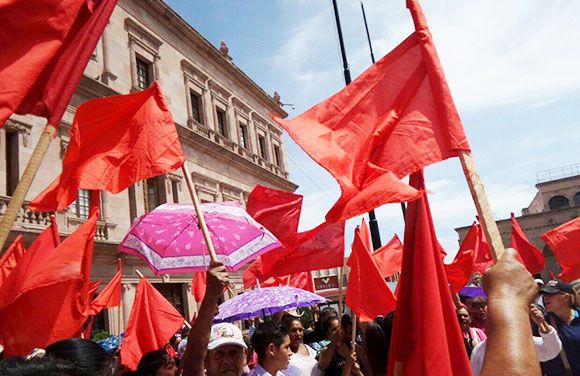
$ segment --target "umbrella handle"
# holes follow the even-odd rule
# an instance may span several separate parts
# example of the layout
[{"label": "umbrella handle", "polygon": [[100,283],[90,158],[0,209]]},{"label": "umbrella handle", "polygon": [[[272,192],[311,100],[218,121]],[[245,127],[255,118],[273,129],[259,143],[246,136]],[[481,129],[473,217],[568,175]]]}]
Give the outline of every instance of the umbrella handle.
[{"label": "umbrella handle", "polygon": [[187,162],[186,160],[182,166],[182,171],[196,212],[198,219],[208,250],[211,261],[216,262],[218,261],[216,253],[212,242],[210,236],[201,208],[199,200],[191,178],[191,175],[187,166]]}]

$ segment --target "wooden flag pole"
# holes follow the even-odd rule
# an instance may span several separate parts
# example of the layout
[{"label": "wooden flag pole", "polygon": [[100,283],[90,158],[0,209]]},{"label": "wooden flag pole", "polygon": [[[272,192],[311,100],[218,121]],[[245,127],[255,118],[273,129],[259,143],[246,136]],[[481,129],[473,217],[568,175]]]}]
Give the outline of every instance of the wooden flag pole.
[{"label": "wooden flag pole", "polygon": [[144,278],[144,275],[137,269],[136,268],[135,273],[140,278]]},{"label": "wooden flag pole", "polygon": [[497,224],[494,219],[484,188],[483,183],[478,173],[472,153],[468,151],[459,151],[459,157],[464,173],[482,225],[484,231],[490,245],[490,252],[492,257],[495,262],[499,259],[505,250],[499,231]]},{"label": "wooden flag pole", "polygon": [[356,350],[356,330],[357,326],[356,325],[357,320],[357,316],[353,311],[352,320],[352,328],[351,341],[352,346],[351,353],[354,353]]},{"label": "wooden flag pole", "polygon": [[[122,326],[122,316],[121,318],[122,310],[122,294],[123,290],[122,283],[122,274],[121,277],[121,298],[120,303],[118,307],[118,347],[120,347],[121,340]],[[121,258],[118,258],[118,263],[122,263]]]},{"label": "wooden flag pole", "polygon": [[3,254],[2,250],[10,232],[13,224],[16,219],[23,204],[26,196],[37,173],[40,167],[41,163],[56,132],[56,129],[53,125],[47,124],[44,129],[35,147],[21,178],[20,179],[4,214],[0,222],[0,256]]},{"label": "wooden flag pole", "polygon": [[343,309],[343,267],[340,267],[339,270],[339,281],[338,279],[339,285],[339,300],[338,304],[339,312],[338,311],[339,316],[342,315]]},{"label": "wooden flag pole", "polygon": [[198,217],[199,225],[202,231],[208,250],[211,261],[216,262],[218,261],[216,253],[203,215],[197,194],[192,181],[190,173],[187,166],[187,161],[182,166],[182,170],[196,213]]}]

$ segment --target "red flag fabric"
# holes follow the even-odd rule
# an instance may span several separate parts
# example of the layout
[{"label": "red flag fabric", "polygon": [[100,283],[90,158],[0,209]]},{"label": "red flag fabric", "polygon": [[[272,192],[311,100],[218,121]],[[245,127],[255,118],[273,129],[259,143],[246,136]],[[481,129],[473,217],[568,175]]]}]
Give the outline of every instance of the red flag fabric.
[{"label": "red flag fabric", "polygon": [[203,300],[207,286],[207,277],[205,272],[198,272],[194,274],[192,282],[192,293],[196,302],[200,302]]},{"label": "red flag fabric", "polygon": [[453,293],[458,293],[469,281],[474,269],[474,257],[479,243],[478,228],[474,222],[463,241],[455,258],[451,264],[445,266],[446,277]]},{"label": "red flag fabric", "polygon": [[[372,258],[368,244],[361,236],[362,228],[357,228],[355,232],[351,255],[349,257],[347,264],[350,268],[346,293],[346,304],[357,316],[361,322],[368,322],[374,320],[376,316],[381,315],[383,316],[395,309],[396,299],[380,272]],[[363,220],[362,227],[366,226]]]},{"label": "red flag fabric", "polygon": [[2,285],[5,280],[8,276],[15,268],[18,263],[25,254],[26,250],[22,242],[22,235],[18,235],[7,249],[4,254],[0,259],[0,285]]},{"label": "red flag fabric", "polygon": [[474,271],[482,274],[493,265],[493,260],[491,256],[489,245],[484,231],[480,223],[477,224],[478,236],[478,244],[474,252]]},{"label": "red flag fabric", "polygon": [[121,305],[121,289],[122,269],[121,260],[118,260],[118,270],[107,285],[95,299],[91,303],[89,307],[88,315],[96,315],[101,312],[105,308],[115,307]]},{"label": "red flag fabric", "polygon": [[[46,247],[30,247],[14,270],[0,287],[0,341],[4,344],[7,355],[25,355],[36,347],[42,348],[53,342],[74,336],[79,333],[86,318],[85,314],[89,303],[88,294],[91,263],[98,211],[96,212],[56,248]],[[41,236],[49,233],[52,239],[51,230],[47,229]]]},{"label": "red flag fabric", "polygon": [[121,363],[134,371],[137,367],[139,361],[145,353],[162,348],[169,340],[182,326],[184,322],[184,318],[180,314],[161,293],[152,286],[147,279],[143,277],[138,284],[135,297],[120,352],[121,356]]},{"label": "red flag fabric", "polygon": [[89,299],[92,299],[94,295],[100,286],[102,281],[100,280],[96,281],[93,281],[89,283],[88,292]]},{"label": "red flag fabric", "polygon": [[380,272],[384,279],[385,278],[401,271],[403,250],[403,245],[397,235],[395,234],[391,240],[388,243],[371,254]]},{"label": "red flag fabric", "polygon": [[61,1],[35,0],[21,1],[10,0],[0,3],[0,22],[3,26],[0,32],[0,45],[10,46],[0,57],[0,127],[12,113],[29,114],[45,117],[51,125],[58,126],[63,115],[89,61],[116,4],[118,0],[73,0]]},{"label": "red flag fabric", "polygon": [[511,213],[511,222],[512,228],[511,243],[511,247],[517,251],[517,258],[526,268],[530,273],[535,274],[539,273],[545,268],[545,261],[543,253],[539,249],[529,242],[529,241],[516,219],[514,213]]},{"label": "red flag fabric", "polygon": [[[262,267],[263,267],[261,258],[259,258],[244,271],[243,276],[244,289],[251,289],[259,283],[260,287],[268,287],[288,285],[288,275],[273,277],[265,277],[262,272]],[[298,273],[290,274],[290,281],[289,285],[295,287],[313,292],[315,291],[314,283],[312,277],[311,272],[302,272]]]},{"label": "red flag fabric", "polygon": [[562,269],[560,276],[563,281],[569,282],[580,278],[580,216],[551,230],[543,234],[541,238],[553,252]]},{"label": "red flag fabric", "polygon": [[303,200],[303,196],[289,192],[268,188],[260,185],[256,185],[249,195],[246,207],[246,211],[258,222],[271,232],[283,244],[293,240],[294,235],[298,232],[298,226]]},{"label": "red flag fabric", "polygon": [[[450,291],[443,264],[426,194],[422,198],[408,204],[406,218],[404,244],[403,265],[398,287],[399,288],[389,356],[389,376],[400,374],[418,376],[427,375],[450,376],[468,376],[472,374]],[[419,190],[425,190],[422,170],[411,175],[409,184]],[[430,309],[417,309],[426,306]]]},{"label": "red flag fabric", "polygon": [[76,112],[71,131],[70,143],[64,156],[62,173],[54,182],[29,204],[29,208],[35,211],[53,211],[65,209],[75,200],[79,189],[102,190],[118,193],[139,181],[180,168],[186,159],[181,147],[171,113],[162,93],[160,85],[157,81],[150,88],[133,94],[99,98],[88,101],[79,106]]},{"label": "red flag fabric", "polygon": [[344,221],[332,223],[326,222],[311,230],[297,234],[294,243],[269,252],[261,256],[263,264],[262,273],[266,276],[281,276],[308,271],[333,268],[342,266],[344,263]]},{"label": "red flag fabric", "polygon": [[419,5],[414,1],[407,1],[415,22],[415,32],[393,50],[338,93],[291,120],[274,118],[309,156],[332,174],[339,183],[342,195],[325,217],[330,221],[343,220],[366,212],[382,204],[390,202],[410,201],[419,197],[419,192],[402,183],[399,179],[428,165],[455,156],[462,150],[470,150],[464,130],[447,85],[430,33]]}]

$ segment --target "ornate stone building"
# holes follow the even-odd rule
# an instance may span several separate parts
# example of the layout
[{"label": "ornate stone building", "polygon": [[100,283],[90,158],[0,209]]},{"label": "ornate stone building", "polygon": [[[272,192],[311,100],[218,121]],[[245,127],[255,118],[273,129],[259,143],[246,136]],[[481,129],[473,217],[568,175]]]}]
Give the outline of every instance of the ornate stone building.
[{"label": "ornate stone building", "polygon": [[[536,187],[538,191],[528,207],[522,209],[522,215],[516,218],[529,240],[544,253],[546,264],[545,270],[541,277],[548,281],[550,271],[557,275],[560,269],[552,252],[539,237],[549,230],[580,216],[580,164],[576,164],[549,170],[537,172],[537,182]],[[497,221],[504,245],[509,246],[511,239],[511,219]],[[461,243],[470,227],[462,227],[457,229]]]},{"label": "ornate stone building", "polygon": [[[146,88],[155,80],[159,80],[172,111],[197,191],[204,202],[234,200],[245,202],[250,191],[257,183],[294,192],[297,186],[290,182],[281,128],[270,119],[271,114],[286,117],[278,95],[270,96],[232,62],[225,42],[217,49],[161,0],[120,0],[96,49],[64,117],[26,200],[34,198],[60,173],[62,160],[69,140],[69,132],[76,107],[82,102],[97,97],[131,93]],[[104,192],[101,199],[101,218],[98,223],[92,273],[92,280],[102,280],[101,290],[115,272],[117,256],[123,259],[123,292],[122,321],[126,323],[132,304],[138,278],[133,271],[138,268],[189,319],[196,309],[191,293],[191,275],[172,275],[154,276],[147,266],[137,258],[118,254],[117,246],[126,233],[133,219],[166,202],[191,202],[180,170],[172,173],[142,181],[116,195]],[[2,215],[43,128],[45,120],[28,116],[13,116],[0,131],[0,215]],[[66,210],[55,214],[61,235],[66,236],[75,230],[88,216],[89,192],[80,190],[78,200]],[[48,225],[48,213],[31,213],[25,204],[12,230],[10,241],[19,234],[23,234],[26,246]],[[99,318],[99,326],[114,333],[118,331],[117,309],[108,309]],[[241,289],[241,275],[233,277],[234,288]]]}]

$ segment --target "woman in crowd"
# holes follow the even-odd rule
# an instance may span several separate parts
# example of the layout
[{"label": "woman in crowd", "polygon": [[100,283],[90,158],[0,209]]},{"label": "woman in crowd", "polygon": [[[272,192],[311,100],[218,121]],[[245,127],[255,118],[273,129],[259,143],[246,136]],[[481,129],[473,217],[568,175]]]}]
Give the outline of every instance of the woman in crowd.
[{"label": "woman in crowd", "polygon": [[144,354],[138,364],[136,372],[130,372],[123,375],[130,376],[176,376],[178,372],[178,369],[176,365],[175,359],[170,356],[165,349],[158,349]]},{"label": "woman in crowd", "polygon": [[471,318],[469,313],[465,305],[461,305],[456,311],[458,319],[462,332],[465,345],[468,356],[470,356],[475,346],[486,339],[485,333],[479,328],[471,327]]},{"label": "woman in crowd", "polygon": [[542,364],[542,369],[547,376],[568,375],[580,376],[580,310],[576,307],[575,296],[575,292],[571,285],[558,280],[552,280],[539,290],[542,295],[545,308],[549,312],[548,321],[556,330],[561,340],[563,349],[560,355],[554,359]]},{"label": "woman in crowd", "polygon": [[290,341],[290,349],[292,352],[290,359],[289,365],[294,366],[300,370],[303,376],[317,376],[321,373],[316,358],[316,351],[309,346],[303,343],[304,335],[304,328],[299,318],[291,316],[287,316],[283,322],[281,328],[284,333],[288,334]]},{"label": "woman in crowd", "polygon": [[392,312],[385,317],[378,317],[373,321],[366,324],[363,339],[363,348],[365,351],[369,366],[373,376],[385,376],[387,373],[388,358],[394,315]]},{"label": "woman in crowd", "polygon": [[340,322],[337,318],[332,318],[326,321],[323,327],[327,335],[331,342],[326,348],[321,351],[319,361],[319,366],[324,372],[325,376],[349,376],[351,375],[362,376],[365,370],[371,368],[367,366],[361,371],[361,360],[367,365],[366,359],[364,356],[364,350],[359,346],[354,344],[356,350],[352,353],[351,333],[352,335],[352,320],[349,315],[343,315]]}]

